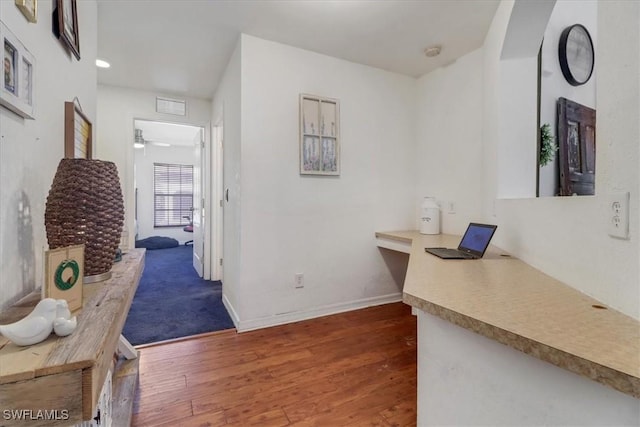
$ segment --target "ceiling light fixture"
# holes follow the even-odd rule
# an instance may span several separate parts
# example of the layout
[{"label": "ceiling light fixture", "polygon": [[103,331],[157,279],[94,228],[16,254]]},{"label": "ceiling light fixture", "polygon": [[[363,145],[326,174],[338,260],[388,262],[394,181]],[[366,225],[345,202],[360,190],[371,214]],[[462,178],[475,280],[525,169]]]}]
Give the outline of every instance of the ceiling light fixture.
[{"label": "ceiling light fixture", "polygon": [[438,45],[437,45],[426,48],[424,51],[425,56],[430,57],[434,57],[438,56],[441,52],[442,48]]},{"label": "ceiling light fixture", "polygon": [[100,59],[96,59],[95,63],[97,67],[102,68],[109,68],[110,66],[110,64],[109,63],[105,61]]},{"label": "ceiling light fixture", "polygon": [[142,130],[140,129],[135,129],[134,148],[144,148],[145,146],[145,141],[143,137],[142,136]]}]

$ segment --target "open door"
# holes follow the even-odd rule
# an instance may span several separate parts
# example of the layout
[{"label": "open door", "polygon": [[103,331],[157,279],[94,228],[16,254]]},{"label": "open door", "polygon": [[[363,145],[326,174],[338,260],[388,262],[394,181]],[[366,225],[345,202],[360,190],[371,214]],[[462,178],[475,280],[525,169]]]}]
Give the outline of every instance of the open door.
[{"label": "open door", "polygon": [[205,212],[203,194],[205,169],[204,164],[205,157],[203,154],[205,141],[203,128],[194,138],[194,144],[193,205],[192,219],[193,223],[193,265],[199,276],[203,278],[204,272],[204,248]]},{"label": "open door", "polygon": [[559,98],[557,106],[558,110],[558,118],[557,122],[558,130],[560,179],[560,195],[564,196],[577,195],[595,195],[596,127],[596,110],[577,103],[564,98]]}]

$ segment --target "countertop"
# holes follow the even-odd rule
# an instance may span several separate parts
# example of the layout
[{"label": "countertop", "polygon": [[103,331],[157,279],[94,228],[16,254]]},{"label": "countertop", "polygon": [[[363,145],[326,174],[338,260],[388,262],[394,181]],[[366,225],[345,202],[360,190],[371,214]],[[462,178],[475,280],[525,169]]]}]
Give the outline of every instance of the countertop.
[{"label": "countertop", "polygon": [[447,235],[422,235],[415,231],[376,232],[379,247],[392,247],[397,243],[405,245],[410,256],[403,291],[403,302],[540,359],[597,381],[640,399],[640,321],[617,311],[536,269],[522,261],[491,245],[481,260],[443,260],[425,252],[424,247],[457,247],[461,236]]}]

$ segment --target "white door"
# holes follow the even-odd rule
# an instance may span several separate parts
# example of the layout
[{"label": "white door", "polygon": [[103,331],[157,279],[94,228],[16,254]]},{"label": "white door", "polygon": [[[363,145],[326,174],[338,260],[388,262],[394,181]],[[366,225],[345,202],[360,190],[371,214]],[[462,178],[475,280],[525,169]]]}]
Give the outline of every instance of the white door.
[{"label": "white door", "polygon": [[199,276],[203,278],[204,270],[204,249],[205,211],[205,206],[203,198],[204,165],[204,161],[205,157],[202,153],[204,149],[204,129],[201,129],[194,139],[194,144],[193,207],[192,217],[193,225],[193,265]]}]

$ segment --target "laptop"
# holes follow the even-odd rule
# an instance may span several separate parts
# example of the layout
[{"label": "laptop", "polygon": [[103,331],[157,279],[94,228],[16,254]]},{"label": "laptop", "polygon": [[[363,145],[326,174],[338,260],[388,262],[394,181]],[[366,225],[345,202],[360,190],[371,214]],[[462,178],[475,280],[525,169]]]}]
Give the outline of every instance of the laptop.
[{"label": "laptop", "polygon": [[470,223],[466,231],[461,240],[457,249],[445,248],[425,248],[425,251],[443,259],[477,259],[482,258],[488,246],[497,227],[496,225],[492,225],[475,223]]}]

